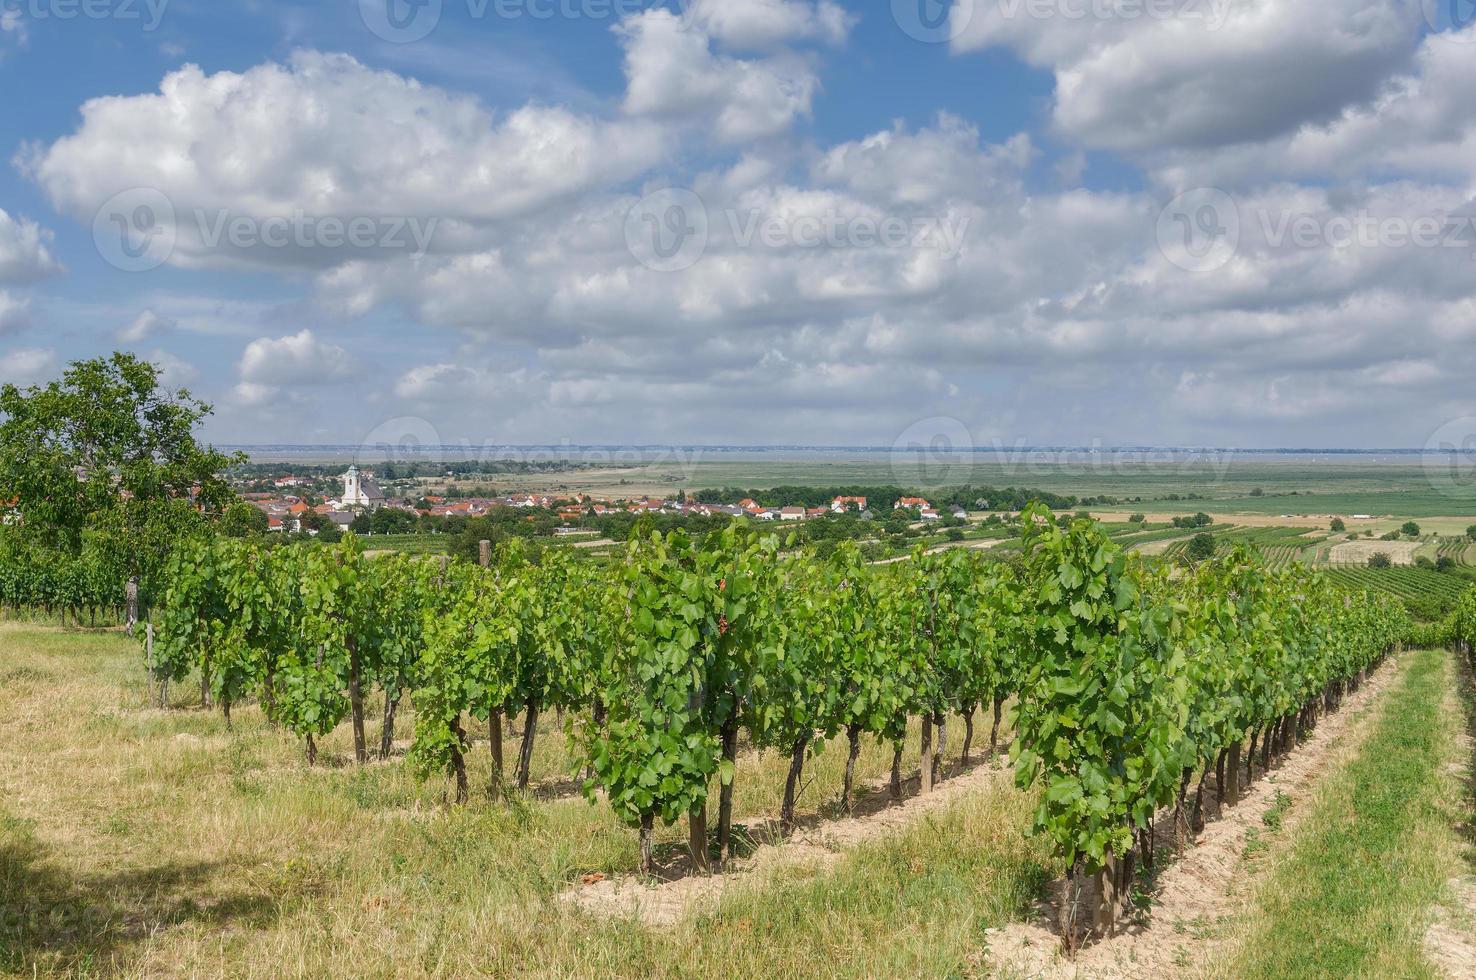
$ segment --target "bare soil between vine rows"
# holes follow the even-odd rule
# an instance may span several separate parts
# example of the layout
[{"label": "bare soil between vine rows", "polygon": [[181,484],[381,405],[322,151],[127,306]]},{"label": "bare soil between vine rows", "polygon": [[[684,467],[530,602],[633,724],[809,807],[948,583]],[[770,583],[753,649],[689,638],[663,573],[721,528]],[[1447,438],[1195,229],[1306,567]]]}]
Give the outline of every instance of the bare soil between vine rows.
[{"label": "bare soil between vine rows", "polygon": [[1064,956],[1053,905],[1042,901],[1033,920],[992,931],[985,960],[986,967],[1009,977],[1109,980],[1196,976],[1209,972],[1226,937],[1226,925],[1245,896],[1242,886],[1251,870],[1245,855],[1250,839],[1265,830],[1263,816],[1276,802],[1278,792],[1287,794],[1291,801],[1283,816],[1279,841],[1289,840],[1305,811],[1315,785],[1329,770],[1353,755],[1373,730],[1378,713],[1371,709],[1400,676],[1403,657],[1390,657],[1334,714],[1323,717],[1305,740],[1279,764],[1244,788],[1240,803],[1222,811],[1216,805],[1212,778],[1205,786],[1206,827],[1181,854],[1175,855],[1172,834],[1160,833],[1159,874],[1153,889],[1149,913],[1120,926],[1118,935],[1087,946],[1071,961]]},{"label": "bare soil between vine rows", "polygon": [[712,910],[728,890],[750,884],[760,885],[780,872],[801,870],[819,875],[839,863],[848,851],[867,842],[891,836],[968,795],[980,791],[1004,791],[1013,786],[1013,771],[1001,755],[957,772],[926,795],[918,795],[919,776],[915,773],[904,783],[904,802],[891,805],[887,780],[874,782],[858,794],[853,816],[840,819],[803,821],[790,838],[779,840],[777,822],[745,828],[754,846],[749,854],[731,860],[725,874],[707,876],[691,874],[690,859],[681,859],[660,869],[663,877],[675,879],[653,883],[648,877],[630,875],[578,883],[559,899],[599,918],[631,919],[653,928],[671,927],[689,915]]}]

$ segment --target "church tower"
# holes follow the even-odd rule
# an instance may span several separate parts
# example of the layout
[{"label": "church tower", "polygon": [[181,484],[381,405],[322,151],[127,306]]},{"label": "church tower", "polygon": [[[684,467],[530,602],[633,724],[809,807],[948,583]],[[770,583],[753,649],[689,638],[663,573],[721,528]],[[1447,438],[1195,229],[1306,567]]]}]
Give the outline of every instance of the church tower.
[{"label": "church tower", "polygon": [[343,476],[344,484],[344,490],[342,500],[344,506],[356,506],[362,503],[360,476],[357,466],[351,466]]}]

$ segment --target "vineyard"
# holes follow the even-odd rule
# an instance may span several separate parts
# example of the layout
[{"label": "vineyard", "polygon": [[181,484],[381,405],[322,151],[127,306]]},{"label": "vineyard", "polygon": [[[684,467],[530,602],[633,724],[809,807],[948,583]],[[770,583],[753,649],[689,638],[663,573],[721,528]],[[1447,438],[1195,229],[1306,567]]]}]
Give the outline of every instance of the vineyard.
[{"label": "vineyard", "polygon": [[[741,747],[775,750],[791,762],[779,819],[788,828],[810,757],[832,738],[843,737],[849,753],[839,793],[843,810],[854,801],[853,764],[865,739],[892,747],[892,795],[900,795],[902,746],[911,719],[920,719],[923,793],[939,781],[950,727],[962,720],[964,758],[984,739],[974,729],[976,711],[984,707],[992,752],[1008,705],[1017,780],[1041,793],[1033,831],[1051,844],[1065,873],[1061,931],[1067,942],[1112,932],[1127,905],[1137,862],[1152,862],[1155,816],[1197,823],[1207,778],[1233,804],[1241,776],[1296,746],[1300,733],[1407,634],[1401,605],[1370,593],[1355,600],[1324,576],[1299,568],[1267,570],[1247,548],[1177,575],[1125,553],[1088,520],[1059,525],[1045,510],[1028,514],[1021,561],[1005,564],[960,549],[873,568],[848,544],[823,562],[738,524],[695,541],[682,532],[633,539],[622,561],[605,567],[550,550],[533,557],[514,544],[476,565],[393,556],[367,560],[352,539],[339,546],[266,549],[223,539],[180,549],[169,570],[169,591],[144,642],[148,669],[163,704],[168,686],[199,673],[203,699],[223,709],[255,699],[272,722],[297,734],[313,760],[317,740],[347,721],[359,761],[370,758],[368,703],[381,704],[377,752],[388,756],[402,707],[413,707],[412,765],[424,777],[445,778],[456,802],[469,799],[467,757],[479,727],[491,758],[490,796],[528,787],[530,755],[541,715],[558,714],[582,768],[585,794],[639,833],[642,869],[653,872],[652,828],[686,819],[694,869],[722,870],[733,854],[732,804]],[[516,715],[524,728],[516,759],[504,759],[503,728]]]},{"label": "vineyard", "polygon": [[1441,601],[1453,601],[1472,588],[1473,583],[1468,579],[1454,575],[1413,568],[1372,569],[1364,567],[1341,567],[1329,570],[1326,574],[1333,581],[1353,589],[1386,593],[1407,601],[1417,601],[1432,597]]}]

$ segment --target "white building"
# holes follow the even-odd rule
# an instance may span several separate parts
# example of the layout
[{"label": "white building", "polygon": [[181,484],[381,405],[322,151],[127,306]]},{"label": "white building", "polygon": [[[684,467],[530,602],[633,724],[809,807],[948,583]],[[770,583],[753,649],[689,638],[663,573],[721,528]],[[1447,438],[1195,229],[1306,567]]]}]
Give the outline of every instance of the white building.
[{"label": "white building", "polygon": [[387,499],[371,475],[366,473],[361,473],[354,465],[343,475],[344,487],[341,505],[346,508],[358,508],[377,509],[385,505]]}]

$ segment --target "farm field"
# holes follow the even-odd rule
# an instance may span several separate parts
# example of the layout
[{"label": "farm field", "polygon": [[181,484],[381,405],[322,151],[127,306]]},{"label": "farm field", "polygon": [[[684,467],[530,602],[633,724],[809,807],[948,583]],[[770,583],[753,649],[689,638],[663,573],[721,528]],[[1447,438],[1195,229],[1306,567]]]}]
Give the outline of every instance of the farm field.
[{"label": "farm field", "polygon": [[[1059,870],[1025,832],[1034,800],[1003,779],[959,777],[960,789],[921,819],[897,822],[836,852],[763,865],[677,920],[652,926],[591,913],[565,900],[588,876],[625,873],[637,860],[629,831],[568,791],[568,758],[552,725],[537,752],[534,798],[508,808],[476,795],[463,809],[445,806],[440,784],[420,785],[399,760],[356,770],[344,731],[325,741],[319,767],[305,766],[297,743],[243,708],[228,729],[219,713],[149,708],[134,645],[119,634],[0,624],[0,791],[0,968],[12,974],[331,976],[351,959],[359,975],[700,976],[711,974],[841,976],[1015,976],[989,952],[996,936],[1026,927],[1034,897]],[[1305,794],[1270,807],[1260,832],[1235,829],[1226,851],[1242,882],[1232,914],[1191,928],[1173,924],[1174,905],[1153,908],[1157,925],[1124,951],[1104,942],[1084,960],[1193,965],[1178,976],[1330,976],[1336,967],[1397,963],[1424,976],[1454,976],[1420,950],[1421,929],[1439,919],[1444,950],[1476,939],[1440,876],[1470,874],[1455,831],[1471,804],[1444,775],[1462,724],[1450,658],[1422,653],[1390,670],[1399,675],[1351,713]],[[1390,752],[1414,752],[1394,795],[1420,819],[1410,824],[1391,810],[1368,864],[1377,874],[1349,892],[1398,929],[1326,931],[1317,911],[1338,898],[1345,799],[1372,801]],[[758,838],[777,807],[785,760],[745,752],[736,818]],[[818,757],[814,785],[801,802],[804,823],[835,821],[832,793],[842,750]],[[1281,973],[1266,951],[1310,931],[1317,939],[1295,939],[1305,972]],[[883,779],[890,755],[868,746],[860,764],[868,784]],[[1069,977],[1075,968],[1048,953],[1044,976]],[[662,854],[681,849],[680,833],[660,833]],[[1406,727],[1425,740],[1404,749]],[[486,777],[474,753],[473,785]],[[1282,869],[1283,854],[1308,871]],[[1106,969],[1098,975],[1149,976]]]},{"label": "farm field", "polygon": [[1452,487],[1440,484],[1415,456],[1364,454],[1274,454],[1182,455],[1166,461],[1141,454],[962,454],[920,459],[911,454],[838,450],[793,451],[721,450],[697,447],[651,453],[654,458],[601,468],[550,474],[511,474],[494,481],[507,492],[558,492],[633,497],[721,487],[826,486],[897,484],[925,489],[959,485],[1031,487],[1081,498],[1108,495],[1142,502],[1133,509],[1163,515],[1203,509],[1264,517],[1367,514],[1382,518],[1449,518],[1431,531],[1462,533],[1476,515],[1476,487],[1464,480]]}]

